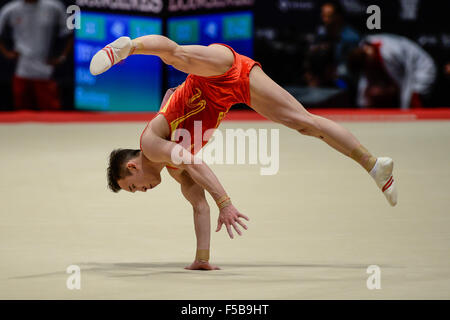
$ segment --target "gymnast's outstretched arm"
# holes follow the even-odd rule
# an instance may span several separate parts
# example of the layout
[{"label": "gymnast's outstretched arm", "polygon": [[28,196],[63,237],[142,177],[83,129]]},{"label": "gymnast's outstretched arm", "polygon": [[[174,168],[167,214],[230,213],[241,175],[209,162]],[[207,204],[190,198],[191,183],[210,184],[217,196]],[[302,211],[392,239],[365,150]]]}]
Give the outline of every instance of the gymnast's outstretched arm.
[{"label": "gymnast's outstretched arm", "polygon": [[197,243],[197,248],[195,258],[192,264],[186,267],[185,269],[192,270],[218,270],[219,268],[209,263],[210,253],[210,231],[211,227],[210,222],[210,208],[206,199],[204,189],[194,181],[185,170],[168,169],[169,174],[181,185],[181,191],[186,200],[192,205],[193,210],[194,226]]}]

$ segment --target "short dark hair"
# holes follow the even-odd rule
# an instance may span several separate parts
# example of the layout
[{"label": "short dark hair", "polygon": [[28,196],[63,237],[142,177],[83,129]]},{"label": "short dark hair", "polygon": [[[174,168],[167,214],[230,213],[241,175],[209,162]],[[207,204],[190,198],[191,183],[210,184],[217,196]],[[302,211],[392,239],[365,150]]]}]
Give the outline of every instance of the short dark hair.
[{"label": "short dark hair", "polygon": [[121,148],[113,150],[110,154],[109,159],[109,165],[107,169],[107,173],[108,185],[109,189],[116,193],[121,190],[121,188],[117,181],[131,175],[130,171],[128,169],[125,165],[129,160],[134,158],[138,156],[141,150],[137,149],[119,149]]}]

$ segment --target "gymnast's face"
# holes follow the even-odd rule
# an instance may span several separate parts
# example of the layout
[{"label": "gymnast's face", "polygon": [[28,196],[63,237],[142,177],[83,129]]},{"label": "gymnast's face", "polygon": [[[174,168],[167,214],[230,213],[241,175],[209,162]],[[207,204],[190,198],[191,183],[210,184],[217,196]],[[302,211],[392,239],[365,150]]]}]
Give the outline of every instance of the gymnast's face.
[{"label": "gymnast's face", "polygon": [[152,170],[144,170],[138,161],[131,160],[127,163],[127,167],[131,175],[117,181],[120,187],[124,190],[129,192],[133,192],[139,191],[144,192],[155,187],[161,182],[161,178],[160,173]]}]

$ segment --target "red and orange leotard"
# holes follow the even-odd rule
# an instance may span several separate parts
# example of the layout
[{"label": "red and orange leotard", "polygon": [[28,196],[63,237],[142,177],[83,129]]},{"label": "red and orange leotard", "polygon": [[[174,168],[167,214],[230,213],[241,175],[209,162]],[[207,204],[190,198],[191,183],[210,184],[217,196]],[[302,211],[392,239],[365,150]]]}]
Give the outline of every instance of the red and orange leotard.
[{"label": "red and orange leotard", "polygon": [[[237,53],[228,45],[222,44],[230,49],[234,55],[234,62],[230,69],[225,73],[217,76],[205,77],[189,74],[186,79],[175,91],[161,108],[158,113],[163,115],[167,121],[170,128],[171,140],[181,144],[195,155],[208,141],[214,130],[209,130],[207,136],[203,136],[207,130],[217,128],[222,120],[233,105],[239,103],[250,105],[250,98],[249,75],[252,68],[256,65],[262,66],[257,62]],[[201,131],[202,139],[198,138],[194,139],[194,121],[201,121]],[[190,132],[191,141],[179,141],[180,135],[178,129],[184,129]]]}]

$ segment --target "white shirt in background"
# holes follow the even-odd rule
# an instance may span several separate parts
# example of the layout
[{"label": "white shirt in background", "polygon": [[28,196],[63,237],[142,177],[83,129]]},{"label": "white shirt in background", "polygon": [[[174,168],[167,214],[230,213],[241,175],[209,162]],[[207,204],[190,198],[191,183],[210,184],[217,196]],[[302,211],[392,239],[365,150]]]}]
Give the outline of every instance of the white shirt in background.
[{"label": "white shirt in background", "polygon": [[18,52],[19,56],[15,72],[16,76],[31,79],[49,79],[53,72],[54,67],[46,63],[49,57],[49,52],[55,29],[59,36],[65,36],[71,32],[66,25],[67,16],[63,4],[56,0],[39,0],[35,3],[28,3],[23,0],[15,0],[5,5],[0,12],[0,34],[4,32],[6,26],[11,27],[14,46],[14,50]]},{"label": "white shirt in background", "polygon": [[[408,109],[410,106],[411,98],[413,93],[425,94],[429,93],[435,80],[437,71],[434,61],[428,53],[418,45],[412,41],[404,37],[388,34],[371,35],[363,39],[363,42],[370,43],[380,43],[380,53],[386,70],[391,77],[398,85],[400,89],[400,100],[402,109]],[[365,101],[364,92],[368,85],[367,78],[363,76],[359,81],[358,90],[358,104],[363,106],[366,105]]]}]

